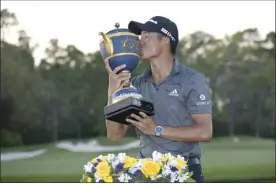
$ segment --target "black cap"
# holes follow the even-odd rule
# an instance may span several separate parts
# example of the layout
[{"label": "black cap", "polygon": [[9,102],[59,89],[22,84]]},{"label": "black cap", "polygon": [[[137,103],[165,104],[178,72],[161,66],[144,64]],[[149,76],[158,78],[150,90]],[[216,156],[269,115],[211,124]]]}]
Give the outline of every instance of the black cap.
[{"label": "black cap", "polygon": [[140,35],[142,31],[155,32],[157,32],[169,37],[171,45],[173,45],[175,48],[177,45],[179,40],[178,35],[178,29],[175,23],[169,19],[161,16],[155,16],[143,24],[135,21],[130,21],[129,26],[128,24],[128,29],[132,32],[138,35]]}]

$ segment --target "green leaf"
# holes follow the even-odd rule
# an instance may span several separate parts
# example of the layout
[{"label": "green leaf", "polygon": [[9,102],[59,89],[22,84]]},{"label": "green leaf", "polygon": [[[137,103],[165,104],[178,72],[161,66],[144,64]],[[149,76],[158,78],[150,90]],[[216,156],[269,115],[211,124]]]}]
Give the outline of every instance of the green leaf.
[{"label": "green leaf", "polygon": [[189,177],[191,178],[193,174],[193,171],[189,172]]},{"label": "green leaf", "polygon": [[195,180],[191,178],[189,178],[185,181],[188,183],[195,183]]}]

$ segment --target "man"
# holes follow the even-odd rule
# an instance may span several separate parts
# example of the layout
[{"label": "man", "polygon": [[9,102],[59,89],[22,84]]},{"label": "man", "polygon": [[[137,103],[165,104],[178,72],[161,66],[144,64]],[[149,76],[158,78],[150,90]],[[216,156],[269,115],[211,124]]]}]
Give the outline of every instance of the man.
[{"label": "man", "polygon": [[[141,112],[139,115],[132,114],[133,119],[127,119],[136,129],[140,139],[140,157],[151,157],[154,150],[164,153],[169,152],[174,155],[181,155],[189,159],[188,165],[190,170],[193,171],[193,178],[198,182],[203,182],[200,160],[200,147],[199,142],[208,142],[212,137],[212,104],[209,89],[204,75],[190,68],[181,65],[175,60],[174,56],[178,41],[178,30],[176,24],[167,18],[159,16],[155,16],[144,24],[132,21],[129,24],[129,30],[134,33],[141,36],[140,45],[141,43],[141,59],[149,61],[150,67],[137,77],[133,78],[132,83],[141,93],[144,99],[150,101],[154,104],[155,114],[152,118]],[[126,73],[115,74],[125,66],[119,66],[112,72],[108,66],[107,61],[105,61],[109,74],[109,86],[108,91],[109,99],[108,103],[110,103],[112,93],[119,88],[130,79],[130,74]],[[106,120],[107,135],[110,140],[117,141],[123,138],[129,126],[113,122]]]}]

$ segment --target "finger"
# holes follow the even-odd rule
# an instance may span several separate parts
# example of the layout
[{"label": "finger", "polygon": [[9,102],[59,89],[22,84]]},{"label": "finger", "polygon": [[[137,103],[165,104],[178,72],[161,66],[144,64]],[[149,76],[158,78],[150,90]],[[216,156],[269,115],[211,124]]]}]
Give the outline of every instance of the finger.
[{"label": "finger", "polygon": [[119,71],[127,66],[124,64],[125,65],[121,65],[115,68],[112,72],[113,74],[117,74],[118,72]]},{"label": "finger", "polygon": [[111,74],[110,77],[114,79],[116,79],[122,82],[123,81],[125,81],[123,80],[129,81],[131,77],[131,75],[126,73],[121,73],[119,74]]},{"label": "finger", "polygon": [[140,122],[137,121],[132,119],[126,118],[126,122],[133,124],[134,126],[139,127],[140,123]]},{"label": "finger", "polygon": [[123,83],[128,83],[130,81],[130,77],[126,76],[122,77],[116,79]]},{"label": "finger", "polygon": [[130,79],[125,79],[121,81],[120,87],[124,88],[125,87],[129,87],[130,85]]},{"label": "finger", "polygon": [[143,112],[139,112],[139,113],[144,119],[148,117],[147,114],[146,114]]},{"label": "finger", "polygon": [[121,85],[124,87],[126,87],[130,86],[131,81],[130,80],[127,80],[123,81]]},{"label": "finger", "polygon": [[112,72],[112,68],[111,70],[109,63],[109,59],[105,59],[104,61],[105,67],[108,73],[111,73]]},{"label": "finger", "polygon": [[130,123],[138,129],[141,133],[145,134],[145,128],[143,127],[143,123],[141,123],[141,122],[130,119],[126,119],[126,121]]},{"label": "finger", "polygon": [[118,74],[115,76],[121,77],[126,76],[131,77],[131,73],[129,72],[122,72]]},{"label": "finger", "polygon": [[143,117],[142,119],[140,116],[133,114],[129,115],[139,121],[143,121]]}]

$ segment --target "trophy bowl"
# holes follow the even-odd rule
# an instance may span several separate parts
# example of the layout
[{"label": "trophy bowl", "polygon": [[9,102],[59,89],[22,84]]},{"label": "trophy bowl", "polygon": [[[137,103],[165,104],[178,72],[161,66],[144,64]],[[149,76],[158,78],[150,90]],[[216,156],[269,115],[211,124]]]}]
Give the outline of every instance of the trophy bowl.
[{"label": "trophy bowl", "polygon": [[[116,28],[106,33],[101,32],[98,34],[102,36],[100,43],[100,49],[101,55],[104,60],[108,59],[109,65],[112,70],[121,65],[125,64],[127,66],[118,72],[131,72],[138,66],[140,59],[140,51],[139,38],[137,34],[132,33],[127,29],[119,28],[119,23],[114,24]],[[154,109],[152,103],[144,100],[139,90],[130,84],[129,84],[120,89],[116,90],[112,95],[112,101],[110,105],[104,107],[104,114],[106,119],[119,123],[128,125],[129,123],[125,121],[127,117],[130,118],[130,114],[133,113],[139,115],[140,111],[145,113],[150,116],[154,115]]]},{"label": "trophy bowl", "polygon": [[126,68],[123,69],[131,73],[137,66],[139,62],[140,56],[139,36],[132,33],[127,29],[119,28],[119,23],[116,23],[115,26],[117,29],[112,30],[107,33],[100,32],[100,34],[103,38],[100,42],[100,48],[101,54],[104,60],[107,59],[109,60],[109,65],[112,70],[113,70],[118,66],[125,64],[126,64]]}]

